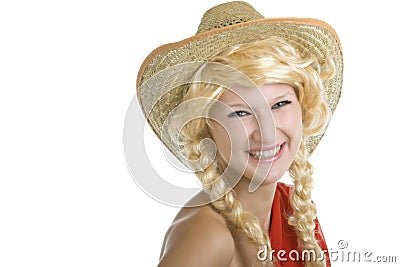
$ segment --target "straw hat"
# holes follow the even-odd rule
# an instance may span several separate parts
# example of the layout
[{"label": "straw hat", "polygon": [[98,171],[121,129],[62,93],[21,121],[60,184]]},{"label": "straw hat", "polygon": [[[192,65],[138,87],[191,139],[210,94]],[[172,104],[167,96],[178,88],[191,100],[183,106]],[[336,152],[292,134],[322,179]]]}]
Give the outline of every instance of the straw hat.
[{"label": "straw hat", "polygon": [[[334,77],[325,83],[324,96],[332,113],[335,111],[341,92],[343,67],[341,47],[339,39],[333,28],[325,22],[319,20],[307,18],[265,18],[248,3],[240,1],[235,1],[218,5],[208,10],[203,16],[196,34],[191,37],[178,42],[163,45],[151,52],[144,61],[139,71],[137,81],[137,94],[139,103],[148,122],[156,134],[172,153],[182,161],[177,145],[173,142],[168,134],[163,133],[163,128],[171,111],[181,103],[185,86],[178,86],[188,82],[202,63],[212,56],[231,46],[276,36],[285,40],[295,48],[302,55],[315,57],[323,66],[325,58],[330,57],[334,60],[336,69]],[[307,141],[307,148],[310,156],[322,137],[323,133],[317,136],[310,137]]]}]

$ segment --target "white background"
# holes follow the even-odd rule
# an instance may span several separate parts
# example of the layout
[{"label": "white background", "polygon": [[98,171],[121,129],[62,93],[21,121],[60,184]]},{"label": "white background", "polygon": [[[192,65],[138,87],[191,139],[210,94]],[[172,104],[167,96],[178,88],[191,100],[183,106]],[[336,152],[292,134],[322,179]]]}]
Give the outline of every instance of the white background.
[{"label": "white background", "polygon": [[[178,41],[194,34],[203,13],[209,8],[225,1],[137,1],[88,1],[17,1],[1,1],[0,9],[0,266],[156,266],[164,234],[178,209],[156,202],[141,191],[130,175],[124,160],[122,137],[125,113],[135,94],[136,74],[143,60],[152,49],[164,43]],[[336,251],[338,240],[346,240],[351,251],[372,252],[376,255],[396,256],[399,262],[398,241],[400,237],[398,229],[399,132],[399,71],[398,8],[394,6],[396,2],[387,0],[377,1],[278,1],[254,0],[250,3],[266,17],[311,17],[326,20],[337,30],[342,42],[345,64],[345,72],[342,98],[326,135],[311,158],[315,168],[315,187],[313,198],[318,207],[319,216],[329,247]],[[397,264],[357,263],[346,263],[338,261],[333,266],[394,266]],[[155,142],[149,137],[148,147]]]}]

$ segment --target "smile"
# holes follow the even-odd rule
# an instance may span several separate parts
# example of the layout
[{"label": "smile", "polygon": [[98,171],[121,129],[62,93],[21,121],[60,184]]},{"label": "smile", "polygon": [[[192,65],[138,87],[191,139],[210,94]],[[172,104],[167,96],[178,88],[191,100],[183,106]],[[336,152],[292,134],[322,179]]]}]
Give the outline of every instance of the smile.
[{"label": "smile", "polygon": [[269,150],[250,150],[249,153],[253,158],[260,160],[274,160],[281,150],[281,149],[283,146],[283,144],[281,144],[281,145]]}]

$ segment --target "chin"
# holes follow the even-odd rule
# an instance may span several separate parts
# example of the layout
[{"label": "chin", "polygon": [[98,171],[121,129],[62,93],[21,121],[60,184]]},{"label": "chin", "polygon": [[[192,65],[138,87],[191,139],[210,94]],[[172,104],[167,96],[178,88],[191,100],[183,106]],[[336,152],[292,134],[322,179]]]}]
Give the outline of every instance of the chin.
[{"label": "chin", "polygon": [[272,171],[268,172],[267,176],[259,174],[259,175],[253,173],[248,175],[245,174],[245,178],[246,176],[249,180],[253,180],[258,181],[265,185],[278,182],[283,176],[285,172],[279,172]]},{"label": "chin", "polygon": [[264,180],[263,184],[267,184],[274,183],[278,182],[283,176],[283,174],[270,175],[270,173]]}]

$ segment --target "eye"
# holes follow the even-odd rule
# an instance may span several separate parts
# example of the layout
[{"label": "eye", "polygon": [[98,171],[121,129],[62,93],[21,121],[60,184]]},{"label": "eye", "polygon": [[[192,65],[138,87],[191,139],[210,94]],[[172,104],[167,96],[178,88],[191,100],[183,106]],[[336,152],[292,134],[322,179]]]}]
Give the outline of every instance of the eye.
[{"label": "eye", "polygon": [[241,117],[249,115],[249,113],[245,111],[240,110],[238,111],[233,112],[229,114],[228,113],[228,117]]},{"label": "eye", "polygon": [[283,101],[281,101],[275,104],[270,108],[273,109],[277,109],[283,106],[287,105],[291,103],[291,101],[287,100]]}]

